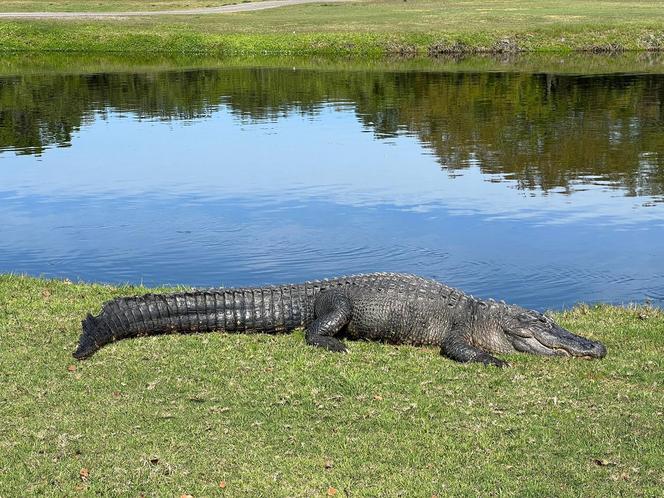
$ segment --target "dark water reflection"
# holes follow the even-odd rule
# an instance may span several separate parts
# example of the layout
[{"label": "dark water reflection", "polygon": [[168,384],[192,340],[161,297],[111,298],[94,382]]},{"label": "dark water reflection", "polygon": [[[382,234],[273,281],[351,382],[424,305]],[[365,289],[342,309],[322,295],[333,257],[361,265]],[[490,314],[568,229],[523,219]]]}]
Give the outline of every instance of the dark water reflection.
[{"label": "dark water reflection", "polygon": [[0,77],[0,270],[111,282],[183,283],[201,286],[259,284],[373,270],[411,271],[435,277],[478,294],[503,298],[540,308],[568,306],[578,301],[664,300],[664,74],[586,76],[508,72],[478,72],[301,70],[264,67],[80,74],[28,74]]}]

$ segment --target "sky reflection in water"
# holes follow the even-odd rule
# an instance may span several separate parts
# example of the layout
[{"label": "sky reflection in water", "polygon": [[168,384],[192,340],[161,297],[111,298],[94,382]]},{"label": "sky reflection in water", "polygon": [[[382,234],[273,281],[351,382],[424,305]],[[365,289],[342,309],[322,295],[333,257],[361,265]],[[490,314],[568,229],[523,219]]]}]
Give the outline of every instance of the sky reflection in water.
[{"label": "sky reflection in water", "polygon": [[[545,131],[546,121],[491,100],[496,88],[477,79],[470,88],[478,94],[468,115],[456,115],[450,88],[460,83],[447,75],[428,75],[426,94],[377,96],[369,103],[328,92],[304,106],[295,94],[281,101],[269,84],[258,93],[253,85],[232,95],[189,95],[199,111],[173,116],[153,105],[152,115],[136,104],[111,105],[111,100],[95,99],[65,136],[39,146],[4,143],[0,157],[0,272],[18,272],[91,281],[208,286],[238,286],[293,281],[368,271],[408,271],[430,276],[483,297],[494,297],[537,308],[562,308],[580,301],[664,301],[664,207],[661,190],[661,117],[652,118],[651,96],[662,94],[663,78],[624,77],[648,89],[630,105],[604,110],[605,98],[597,98],[596,106],[580,110],[569,99],[550,103],[561,118]],[[586,144],[608,131],[614,137],[598,145],[588,160],[581,135],[577,151],[563,152],[542,140],[524,142],[524,126],[534,127],[535,136],[559,135],[562,148],[575,146],[571,136],[586,133]],[[593,166],[558,171],[553,160],[606,164],[613,143],[620,152],[630,148],[635,152],[619,164],[624,170],[599,171]],[[506,134],[489,137],[492,122],[513,127],[512,143],[505,143]],[[561,123],[580,126],[579,111],[595,117],[586,131],[565,130]],[[60,116],[37,119],[44,130],[67,128],[47,121],[65,122]],[[593,82],[572,79],[563,83],[578,93]],[[253,99],[263,103],[251,112],[239,108]],[[16,118],[2,119],[5,130],[17,130]],[[524,168],[512,171],[506,161],[523,162]],[[508,80],[523,87],[525,79]],[[620,85],[612,81],[610,95]]]}]

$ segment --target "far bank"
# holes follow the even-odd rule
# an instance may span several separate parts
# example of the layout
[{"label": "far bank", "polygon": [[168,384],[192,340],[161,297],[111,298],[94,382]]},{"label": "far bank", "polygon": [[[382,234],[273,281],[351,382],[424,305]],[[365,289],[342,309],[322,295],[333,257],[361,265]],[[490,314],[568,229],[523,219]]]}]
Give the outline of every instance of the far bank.
[{"label": "far bank", "polygon": [[[394,1],[393,0],[303,4],[259,11],[206,15],[176,15],[145,17],[117,17],[100,19],[32,20],[0,19],[0,51],[221,54],[342,55],[377,56],[388,54],[412,56],[451,54],[538,52],[588,52],[659,51],[664,49],[664,17],[658,5],[634,2],[582,1],[561,1],[552,6],[533,1],[509,3],[492,0],[437,2],[425,0]],[[16,0],[0,7],[0,11],[17,10],[90,11],[96,8],[83,2],[47,2]],[[139,9],[140,4],[124,3],[126,11]]]}]

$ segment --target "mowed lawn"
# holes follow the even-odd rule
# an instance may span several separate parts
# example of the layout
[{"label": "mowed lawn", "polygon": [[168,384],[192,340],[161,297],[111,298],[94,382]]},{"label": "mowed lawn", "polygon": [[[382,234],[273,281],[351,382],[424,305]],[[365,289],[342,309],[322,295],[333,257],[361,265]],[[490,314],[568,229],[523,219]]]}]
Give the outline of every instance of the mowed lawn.
[{"label": "mowed lawn", "polygon": [[[555,51],[576,50],[613,51],[626,49],[659,50],[664,48],[664,10],[659,2],[590,0],[562,0],[543,2],[536,0],[509,1],[505,0],[350,0],[342,3],[316,3],[245,13],[80,20],[0,20],[0,50],[37,50],[142,52],[275,53],[337,53],[341,54],[430,53],[473,51]],[[82,0],[11,0],[0,3],[2,11],[33,10],[137,10],[223,5],[224,0],[156,0],[148,3],[135,0],[102,1]]]},{"label": "mowed lawn", "polygon": [[84,363],[71,359],[84,314],[97,311],[103,301],[115,296],[147,292],[144,288],[91,285],[14,276],[0,276],[0,496],[54,495],[241,496],[657,496],[664,484],[664,313],[650,308],[578,307],[559,316],[562,323],[578,333],[606,342],[610,354],[601,362],[513,355],[511,368],[502,370],[454,363],[439,356],[437,350],[352,341],[349,354],[336,355],[305,346],[301,332],[290,335],[175,335],[127,340],[106,347]]},{"label": "mowed lawn", "polygon": [[0,12],[107,12],[140,11],[170,10],[215,7],[226,5],[260,1],[261,0],[132,0],[3,0],[0,4]]}]

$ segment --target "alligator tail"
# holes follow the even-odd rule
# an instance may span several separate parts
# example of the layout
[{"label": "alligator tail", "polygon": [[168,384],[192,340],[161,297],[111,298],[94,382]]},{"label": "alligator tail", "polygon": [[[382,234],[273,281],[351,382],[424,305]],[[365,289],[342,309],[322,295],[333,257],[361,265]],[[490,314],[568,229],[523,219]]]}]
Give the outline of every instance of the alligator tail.
[{"label": "alligator tail", "polygon": [[89,313],[82,322],[82,332],[77,349],[73,354],[74,357],[78,359],[83,359],[91,355],[102,346],[97,345],[96,337],[102,337],[98,330],[98,320]]},{"label": "alligator tail", "polygon": [[301,293],[297,287],[265,288],[198,291],[163,295],[149,294],[143,296],[117,298],[105,303],[97,316],[88,315],[82,322],[82,331],[78,347],[72,355],[78,359],[86,359],[106,344],[126,338],[171,333],[189,333],[219,331],[236,332],[258,332],[273,333],[291,330],[303,324],[304,313]]}]

